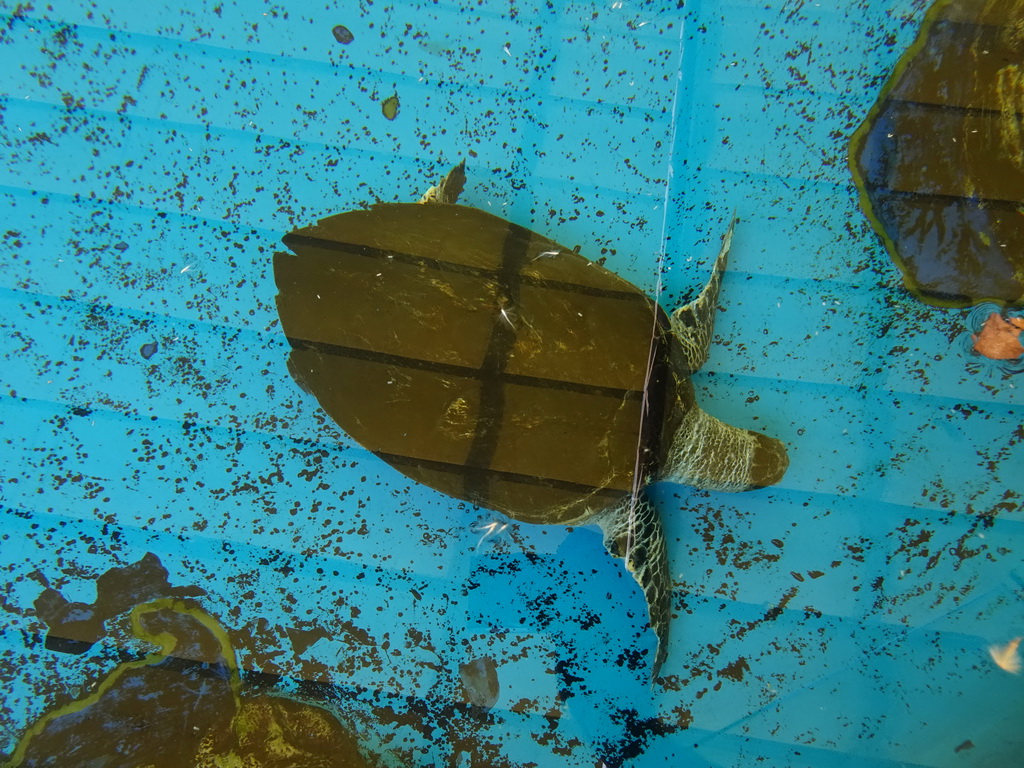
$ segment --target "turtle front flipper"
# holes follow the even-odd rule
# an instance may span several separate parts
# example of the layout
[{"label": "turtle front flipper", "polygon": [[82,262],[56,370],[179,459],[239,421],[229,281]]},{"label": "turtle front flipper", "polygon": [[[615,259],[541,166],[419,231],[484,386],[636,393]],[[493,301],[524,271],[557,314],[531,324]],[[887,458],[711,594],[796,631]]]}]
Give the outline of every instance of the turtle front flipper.
[{"label": "turtle front flipper", "polygon": [[668,440],[657,479],[681,483],[704,489],[726,491],[741,491],[773,485],[782,479],[789,462],[785,446],[779,441],[761,434],[728,425],[703,411],[697,403],[689,376],[706,362],[713,333],[714,317],[722,278],[726,265],[736,220],[735,214],[725,235],[709,281],[696,299],[672,313],[670,321],[672,335],[670,357],[676,384],[675,401],[670,407]]},{"label": "turtle front flipper", "polygon": [[696,299],[673,312],[670,317],[671,330],[676,342],[673,346],[673,365],[683,374],[696,372],[706,362],[713,333],[714,319],[722,277],[725,270],[734,229],[737,220],[734,214],[723,240],[722,246],[714,264],[711,277]]},{"label": "turtle front flipper", "polygon": [[624,559],[626,567],[640,586],[647,601],[650,624],[657,638],[656,652],[652,668],[652,679],[656,678],[667,655],[672,584],[669,572],[665,538],[659,513],[643,492],[628,498],[621,504],[609,510],[596,521],[603,531],[605,547],[613,557]]},{"label": "turtle front flipper", "polygon": [[466,180],[465,167],[465,160],[463,160],[452,169],[438,185],[430,187],[422,196],[418,202],[423,204],[436,203],[455,204],[464,188]]}]

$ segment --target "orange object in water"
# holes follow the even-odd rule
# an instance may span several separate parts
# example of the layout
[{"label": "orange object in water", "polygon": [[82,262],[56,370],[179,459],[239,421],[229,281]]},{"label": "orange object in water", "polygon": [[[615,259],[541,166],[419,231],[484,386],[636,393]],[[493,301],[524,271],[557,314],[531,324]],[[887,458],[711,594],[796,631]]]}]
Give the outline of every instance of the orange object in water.
[{"label": "orange object in water", "polygon": [[987,318],[979,333],[972,335],[973,348],[976,353],[995,360],[1012,360],[1024,355],[1024,347],[1021,343],[1020,334],[1024,327],[1024,317],[1011,317],[1005,320],[998,312],[993,312]]}]

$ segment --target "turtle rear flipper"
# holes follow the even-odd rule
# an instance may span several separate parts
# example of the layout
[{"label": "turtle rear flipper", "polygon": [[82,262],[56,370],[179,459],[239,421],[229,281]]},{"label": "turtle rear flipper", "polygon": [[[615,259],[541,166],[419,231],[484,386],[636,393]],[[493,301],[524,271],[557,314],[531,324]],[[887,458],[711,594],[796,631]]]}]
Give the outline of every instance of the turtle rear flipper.
[{"label": "turtle rear flipper", "polygon": [[707,359],[713,333],[714,319],[722,277],[726,267],[732,236],[737,219],[735,212],[723,240],[722,246],[714,264],[711,277],[696,299],[673,312],[670,317],[671,330],[675,340],[673,347],[673,363],[678,372],[686,376],[700,369]]},{"label": "turtle rear flipper", "polygon": [[660,515],[643,492],[627,498],[624,502],[605,513],[596,521],[604,533],[604,546],[613,557],[624,559],[627,569],[641,587],[647,602],[650,624],[657,638],[657,645],[652,670],[652,679],[656,678],[667,655],[672,584],[669,571],[665,539]]},{"label": "turtle rear flipper", "polygon": [[438,185],[430,187],[418,202],[423,204],[436,203],[443,203],[452,204],[456,203],[464,187],[466,181],[465,166],[464,158],[458,165],[454,167]]}]

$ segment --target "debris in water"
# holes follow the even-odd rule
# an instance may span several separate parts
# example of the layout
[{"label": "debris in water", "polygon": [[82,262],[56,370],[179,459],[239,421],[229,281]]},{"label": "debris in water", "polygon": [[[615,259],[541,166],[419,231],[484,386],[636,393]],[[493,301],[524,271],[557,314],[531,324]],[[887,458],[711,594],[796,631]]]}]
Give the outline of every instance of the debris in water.
[{"label": "debris in water", "polygon": [[998,312],[993,312],[986,319],[979,333],[972,335],[973,348],[976,353],[994,360],[1011,360],[1016,359],[1024,355],[1024,347],[1021,343],[1020,336],[1024,326],[1024,317],[1015,317],[1003,318]]},{"label": "debris in water", "polygon": [[497,665],[494,659],[488,656],[483,656],[460,665],[459,669],[462,685],[463,697],[466,702],[486,710],[492,708],[497,700],[499,692],[499,683],[497,675]]},{"label": "debris in water", "polygon": [[1019,674],[1021,670],[1021,659],[1018,652],[1018,648],[1022,639],[1021,637],[1016,637],[1006,644],[1001,646],[997,645],[991,645],[988,649],[989,653],[996,665],[1005,671],[1014,674]]},{"label": "debris in water", "polygon": [[332,33],[336,41],[344,45],[350,44],[354,39],[353,33],[346,27],[342,25],[337,25],[332,29]]},{"label": "debris in water", "polygon": [[396,93],[382,102],[382,114],[389,120],[394,120],[398,113],[400,105],[398,97]]}]

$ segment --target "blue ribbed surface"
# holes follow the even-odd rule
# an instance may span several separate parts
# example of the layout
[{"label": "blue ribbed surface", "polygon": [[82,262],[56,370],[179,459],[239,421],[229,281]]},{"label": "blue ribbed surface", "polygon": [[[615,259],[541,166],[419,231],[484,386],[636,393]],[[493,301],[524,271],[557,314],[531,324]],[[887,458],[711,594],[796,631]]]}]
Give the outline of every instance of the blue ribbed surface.
[{"label": "blue ribbed surface", "polygon": [[[483,753],[452,755],[445,732],[462,662],[487,654],[497,662],[500,695],[489,719],[457,725],[510,766],[1013,766],[1020,757],[1021,680],[995,667],[986,649],[1024,633],[1021,562],[1024,382],[968,356],[966,311],[927,308],[911,298],[860,210],[846,163],[846,145],[922,18],[921,2],[691,2],[678,9],[644,4],[367,2],[325,10],[322,4],[96,2],[0,7],[0,437],[0,563],[3,569],[0,749],[7,754],[37,717],[78,695],[116,663],[108,652],[75,656],[44,650],[33,603],[48,583],[70,600],[93,602],[97,575],[156,553],[174,585],[203,587],[203,606],[234,632],[242,666],[280,675],[285,692],[305,678],[345,692],[329,703],[388,766],[481,765]],[[694,378],[704,408],[730,423],[764,431],[788,443],[792,466],[780,487],[736,497],[671,485],[654,489],[669,534],[678,616],[663,683],[647,682],[652,642],[641,594],[619,563],[605,556],[597,530],[513,526],[484,539],[484,526],[499,518],[415,485],[342,435],[288,376],[270,262],[284,232],[374,200],[410,201],[467,154],[469,181],[463,200],[574,246],[653,293],[661,257],[664,305],[670,307],[700,287],[732,209],[740,215],[709,364]],[[288,630],[316,628],[327,636],[297,650]],[[427,728],[379,717],[383,706],[402,709]],[[396,93],[401,105],[394,122],[383,117],[380,102]],[[354,32],[349,46],[331,36],[336,23]]]}]

